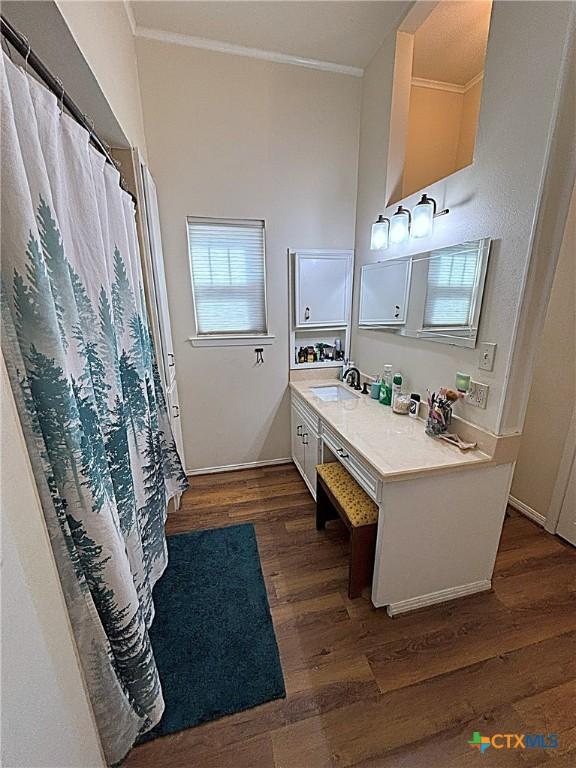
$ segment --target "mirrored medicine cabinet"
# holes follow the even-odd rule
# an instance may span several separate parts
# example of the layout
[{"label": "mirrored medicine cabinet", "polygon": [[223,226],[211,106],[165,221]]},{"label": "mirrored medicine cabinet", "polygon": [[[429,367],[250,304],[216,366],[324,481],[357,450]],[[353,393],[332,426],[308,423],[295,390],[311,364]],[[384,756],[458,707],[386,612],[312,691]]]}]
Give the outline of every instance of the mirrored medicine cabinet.
[{"label": "mirrored medicine cabinet", "polygon": [[454,345],[475,348],[491,242],[488,237],[413,255],[365,265],[361,268],[359,314],[359,327],[392,331],[401,335]]}]

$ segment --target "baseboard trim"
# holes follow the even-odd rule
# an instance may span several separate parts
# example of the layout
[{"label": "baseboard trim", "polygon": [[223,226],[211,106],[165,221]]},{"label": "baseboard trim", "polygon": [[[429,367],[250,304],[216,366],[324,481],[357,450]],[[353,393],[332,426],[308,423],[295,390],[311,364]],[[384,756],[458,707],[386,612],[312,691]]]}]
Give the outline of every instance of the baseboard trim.
[{"label": "baseboard trim", "polygon": [[509,499],[509,504],[515,509],[523,514],[536,523],[544,527],[546,522],[546,517],[532,508],[528,505],[514,497],[510,494]]},{"label": "baseboard trim", "polygon": [[395,616],[410,611],[451,600],[491,589],[491,579],[487,579],[456,587],[450,588],[390,604],[387,607],[387,612],[389,616]]},{"label": "baseboard trim", "polygon": [[251,462],[229,465],[210,467],[198,469],[186,469],[186,475],[191,476],[205,474],[220,473],[245,469],[251,469],[261,467],[292,463],[292,458],[281,458],[279,459]]}]

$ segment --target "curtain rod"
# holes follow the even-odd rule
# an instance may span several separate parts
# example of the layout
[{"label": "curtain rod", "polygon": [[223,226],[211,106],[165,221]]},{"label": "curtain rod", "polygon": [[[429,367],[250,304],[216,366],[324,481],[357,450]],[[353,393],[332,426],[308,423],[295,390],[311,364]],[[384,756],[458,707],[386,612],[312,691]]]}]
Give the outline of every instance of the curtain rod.
[{"label": "curtain rod", "polygon": [[[0,30],[2,35],[13,48],[24,58],[26,65],[34,71],[53,94],[56,95],[69,114],[88,132],[90,142],[106,159],[113,167],[118,168],[118,163],[111,156],[104,141],[99,138],[88,118],[78,107],[66,92],[61,81],[51,73],[47,66],[41,61],[31,48],[28,39],[16,29],[4,15],[0,13]],[[131,192],[125,189],[132,198],[136,202]]]}]

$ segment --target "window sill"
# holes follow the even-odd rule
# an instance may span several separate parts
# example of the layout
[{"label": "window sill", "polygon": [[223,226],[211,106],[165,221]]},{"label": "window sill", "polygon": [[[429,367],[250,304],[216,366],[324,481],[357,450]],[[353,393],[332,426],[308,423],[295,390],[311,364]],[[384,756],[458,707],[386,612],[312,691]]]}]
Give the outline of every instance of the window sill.
[{"label": "window sill", "polygon": [[274,343],[275,335],[230,336],[215,336],[189,337],[190,344],[195,347],[224,347],[239,346],[270,345]]}]

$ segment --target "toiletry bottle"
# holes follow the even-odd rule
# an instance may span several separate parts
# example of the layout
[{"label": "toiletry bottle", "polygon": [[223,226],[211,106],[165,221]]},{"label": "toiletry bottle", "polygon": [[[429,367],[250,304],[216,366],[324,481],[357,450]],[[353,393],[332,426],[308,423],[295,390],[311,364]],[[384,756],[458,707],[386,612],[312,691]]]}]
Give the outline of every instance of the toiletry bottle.
[{"label": "toiletry bottle", "polygon": [[340,338],[335,338],[334,341],[334,360],[336,360],[340,359],[341,351],[341,342]]},{"label": "toiletry bottle", "polygon": [[396,372],[393,379],[392,388],[392,406],[394,406],[394,400],[397,395],[401,394],[402,388],[402,376],[400,372]]},{"label": "toiletry bottle", "polygon": [[392,405],[392,365],[388,364],[384,364],[380,393],[380,403],[384,405]]},{"label": "toiletry bottle", "polygon": [[409,416],[413,418],[418,418],[421,398],[418,393],[412,393],[410,397]]}]

